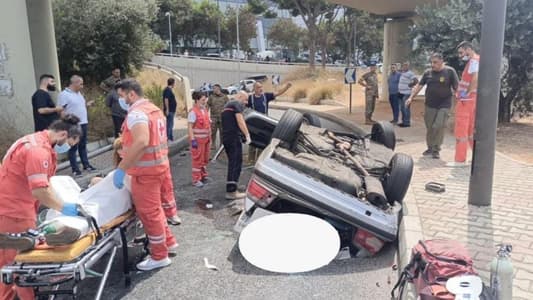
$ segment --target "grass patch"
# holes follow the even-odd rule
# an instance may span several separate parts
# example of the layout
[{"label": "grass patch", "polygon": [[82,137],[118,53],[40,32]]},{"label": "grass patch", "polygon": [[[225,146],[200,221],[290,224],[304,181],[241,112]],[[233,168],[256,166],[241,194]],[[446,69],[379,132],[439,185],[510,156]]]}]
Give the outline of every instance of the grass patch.
[{"label": "grass patch", "polygon": [[294,102],[295,102],[300,99],[303,99],[307,97],[307,89],[303,87],[297,87],[299,88],[295,88],[292,95]]},{"label": "grass patch", "polygon": [[342,84],[336,83],[322,83],[324,84],[320,84],[313,89],[310,94],[308,98],[309,102],[309,104],[314,105],[319,105],[321,100],[330,99],[334,99],[334,96],[338,94],[342,91]]}]

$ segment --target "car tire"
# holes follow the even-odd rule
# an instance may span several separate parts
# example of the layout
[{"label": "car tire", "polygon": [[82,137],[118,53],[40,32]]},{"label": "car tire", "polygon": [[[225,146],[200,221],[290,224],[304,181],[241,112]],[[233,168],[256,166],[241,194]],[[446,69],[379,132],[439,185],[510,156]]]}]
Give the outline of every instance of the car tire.
[{"label": "car tire", "polygon": [[306,124],[317,127],[321,127],[321,122],[319,117],[314,114],[310,113],[304,113],[303,116],[303,122]]},{"label": "car tire", "polygon": [[304,118],[301,113],[291,109],[288,109],[283,115],[276,126],[272,134],[272,138],[276,138],[284,142],[288,147],[288,148],[292,148],[297,136],[297,133],[302,123]]},{"label": "car tire", "polygon": [[390,123],[381,121],[376,123],[372,126],[371,133],[371,140],[383,145],[389,149],[394,150],[396,143],[396,139],[393,125]]},{"label": "car tire", "polygon": [[384,186],[385,194],[389,203],[389,204],[393,205],[395,201],[401,203],[407,191],[412,177],[414,164],[411,156],[401,153],[396,153],[392,158],[389,165],[389,172],[385,175],[383,184]]}]

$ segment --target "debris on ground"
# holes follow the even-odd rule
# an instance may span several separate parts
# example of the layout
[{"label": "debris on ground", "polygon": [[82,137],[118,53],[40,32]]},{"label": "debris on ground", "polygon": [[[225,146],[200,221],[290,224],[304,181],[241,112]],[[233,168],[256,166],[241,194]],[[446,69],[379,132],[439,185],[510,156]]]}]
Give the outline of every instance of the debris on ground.
[{"label": "debris on ground", "polygon": [[204,263],[205,267],[209,269],[214,271],[218,271],[218,268],[214,265],[210,264],[207,258],[205,256],[204,259]]}]

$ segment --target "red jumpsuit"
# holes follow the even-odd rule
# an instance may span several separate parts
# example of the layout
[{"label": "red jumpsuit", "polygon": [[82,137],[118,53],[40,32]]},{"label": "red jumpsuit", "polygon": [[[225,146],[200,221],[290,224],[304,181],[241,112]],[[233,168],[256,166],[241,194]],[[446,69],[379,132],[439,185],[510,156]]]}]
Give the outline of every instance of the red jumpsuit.
[{"label": "red jumpsuit", "polygon": [[463,91],[467,91],[472,81],[474,75],[477,71],[479,62],[479,55],[474,55],[468,62],[462,74],[461,80],[458,88],[456,98],[457,100],[455,108],[455,136],[456,140],[455,157],[455,162],[466,162],[468,147],[473,148],[473,138],[475,122],[475,116],[477,96],[477,91],[470,92],[465,98],[461,98],[460,95]]},{"label": "red jumpsuit", "polygon": [[165,216],[165,217],[169,218],[175,216],[178,212],[176,204],[176,200],[174,194],[174,190],[170,167],[165,174],[163,178],[162,187],[162,206]]},{"label": "red jumpsuit", "polygon": [[193,184],[207,177],[208,175],[206,167],[209,161],[211,140],[210,139],[211,131],[210,133],[211,128],[209,114],[205,108],[201,108],[197,105],[194,105],[191,111],[195,113],[196,119],[192,126],[194,136],[199,145],[197,149],[191,147],[192,165],[192,180]]},{"label": "red jumpsuit", "polygon": [[160,109],[147,100],[143,99],[135,102],[129,109],[126,124],[123,128],[123,154],[126,155],[135,138],[130,131],[136,124],[147,124],[149,129],[149,144],[145,149],[143,155],[135,165],[126,171],[131,177],[131,190],[133,202],[143,226],[149,242],[151,257],[155,260],[160,260],[168,257],[168,247],[176,244],[176,240],[168,227],[162,207],[162,199],[164,178],[169,172],[168,149],[166,133],[166,120]]},{"label": "red jumpsuit", "polygon": [[[55,174],[56,168],[56,154],[51,145],[47,130],[25,136],[16,141],[7,152],[0,168],[0,233],[15,233],[24,232],[36,226],[36,216],[39,203],[32,195],[32,190],[38,188],[45,188],[49,186],[49,178]],[[0,283],[0,299],[14,299],[16,293],[21,300],[34,299],[33,289],[16,287]],[[0,249],[0,268],[13,262],[18,251],[12,249]]]}]

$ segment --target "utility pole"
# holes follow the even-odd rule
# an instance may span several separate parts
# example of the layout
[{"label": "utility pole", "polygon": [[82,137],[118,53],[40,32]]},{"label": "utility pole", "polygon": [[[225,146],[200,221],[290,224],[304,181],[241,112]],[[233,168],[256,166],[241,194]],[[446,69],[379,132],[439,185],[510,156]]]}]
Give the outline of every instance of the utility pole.
[{"label": "utility pole", "polygon": [[508,0],[484,0],[483,11],[479,75],[479,84],[477,90],[477,99],[483,101],[482,105],[478,105],[476,111],[476,118],[475,131],[468,204],[479,206],[491,206],[494,167],[496,135],[501,77],[500,70],[504,39],[506,4]]},{"label": "utility pole", "polygon": [[220,56],[221,54],[221,14],[219,6],[219,0],[217,0],[217,10],[218,14],[217,23],[218,44],[218,50]]},{"label": "utility pole", "polygon": [[165,16],[169,17],[168,18],[169,35],[170,51],[170,55],[173,56],[173,48],[172,39],[171,22],[171,11],[167,12],[166,11]]},{"label": "utility pole", "polygon": [[240,60],[240,45],[239,26],[239,13],[240,7],[241,6],[237,5],[236,16],[236,31],[237,49],[237,56],[238,62],[237,60],[238,68],[238,83],[241,79]]}]

